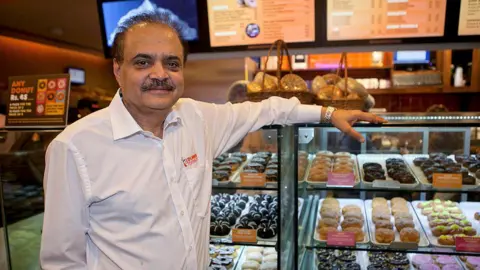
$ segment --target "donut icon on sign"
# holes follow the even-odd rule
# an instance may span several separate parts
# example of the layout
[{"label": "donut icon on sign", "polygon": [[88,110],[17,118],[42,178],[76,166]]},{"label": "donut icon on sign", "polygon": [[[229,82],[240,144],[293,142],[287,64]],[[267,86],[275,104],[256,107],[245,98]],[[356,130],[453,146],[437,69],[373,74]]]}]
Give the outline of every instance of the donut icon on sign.
[{"label": "donut icon on sign", "polygon": [[38,104],[36,110],[37,114],[43,114],[44,110],[44,105],[42,104]]},{"label": "donut icon on sign", "polygon": [[57,79],[57,86],[58,90],[65,90],[66,88],[67,82],[66,78],[61,78]]},{"label": "donut icon on sign", "polygon": [[37,85],[38,91],[46,91],[47,87],[47,80],[45,79],[40,79],[42,80],[38,80],[38,84]]},{"label": "donut icon on sign", "polygon": [[48,90],[54,90],[56,89],[56,85],[57,85],[55,80],[49,80],[48,83]]},{"label": "donut icon on sign", "polygon": [[51,101],[55,100],[56,94],[54,93],[48,93],[47,96],[47,100]]}]

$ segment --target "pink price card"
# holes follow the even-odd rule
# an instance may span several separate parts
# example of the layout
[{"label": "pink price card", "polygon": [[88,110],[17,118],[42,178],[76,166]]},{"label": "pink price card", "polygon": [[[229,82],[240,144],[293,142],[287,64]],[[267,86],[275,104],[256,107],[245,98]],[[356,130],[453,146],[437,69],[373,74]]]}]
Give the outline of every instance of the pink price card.
[{"label": "pink price card", "polygon": [[330,246],[350,246],[354,247],[356,243],[355,234],[356,233],[350,232],[328,232],[327,237],[327,245]]},{"label": "pink price card", "polygon": [[329,171],[328,176],[327,186],[336,186],[349,187],[353,187],[355,183],[355,175],[352,173],[336,173],[330,172]]},{"label": "pink price card", "polygon": [[476,252],[480,253],[480,237],[455,237],[456,252],[457,251],[472,252]]}]

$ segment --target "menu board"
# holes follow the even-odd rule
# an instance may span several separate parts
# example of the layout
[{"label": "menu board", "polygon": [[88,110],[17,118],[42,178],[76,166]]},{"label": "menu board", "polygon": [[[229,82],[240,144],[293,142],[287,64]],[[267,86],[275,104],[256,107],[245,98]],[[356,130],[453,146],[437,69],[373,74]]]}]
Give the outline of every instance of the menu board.
[{"label": "menu board", "polygon": [[9,78],[9,99],[7,103],[7,108],[6,127],[24,128],[35,127],[66,127],[68,103],[70,88],[69,74],[59,74],[57,75],[20,76]]},{"label": "menu board", "polygon": [[458,34],[459,36],[474,35],[480,35],[480,0],[461,0],[461,6],[460,10],[459,23]]},{"label": "menu board", "polygon": [[210,43],[212,47],[269,44],[279,39],[282,39],[287,42],[311,42],[315,41],[315,0],[297,0],[293,1],[289,0],[207,0],[209,24],[210,36]]},{"label": "menu board", "polygon": [[327,0],[327,40],[331,41],[340,40],[357,40],[422,37],[435,37],[444,35],[446,11],[446,0]]}]

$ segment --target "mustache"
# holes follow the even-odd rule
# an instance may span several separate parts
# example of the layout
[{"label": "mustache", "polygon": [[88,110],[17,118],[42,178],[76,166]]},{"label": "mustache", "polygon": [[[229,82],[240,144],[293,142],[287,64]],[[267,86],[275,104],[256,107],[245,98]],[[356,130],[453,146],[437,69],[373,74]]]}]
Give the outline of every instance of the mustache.
[{"label": "mustache", "polygon": [[149,78],[142,84],[141,89],[142,91],[157,90],[165,90],[172,91],[176,89],[175,85],[171,79],[167,78],[161,79],[153,78]]}]

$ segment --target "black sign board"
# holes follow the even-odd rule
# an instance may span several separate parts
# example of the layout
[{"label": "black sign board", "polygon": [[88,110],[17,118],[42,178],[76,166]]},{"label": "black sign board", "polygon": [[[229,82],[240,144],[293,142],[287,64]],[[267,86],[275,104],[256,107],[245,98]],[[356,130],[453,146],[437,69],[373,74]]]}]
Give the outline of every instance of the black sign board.
[{"label": "black sign board", "polygon": [[55,75],[46,75],[18,76],[9,78],[9,96],[7,106],[6,128],[62,128],[66,126],[69,101],[70,87],[70,80],[68,74],[57,74]]}]

